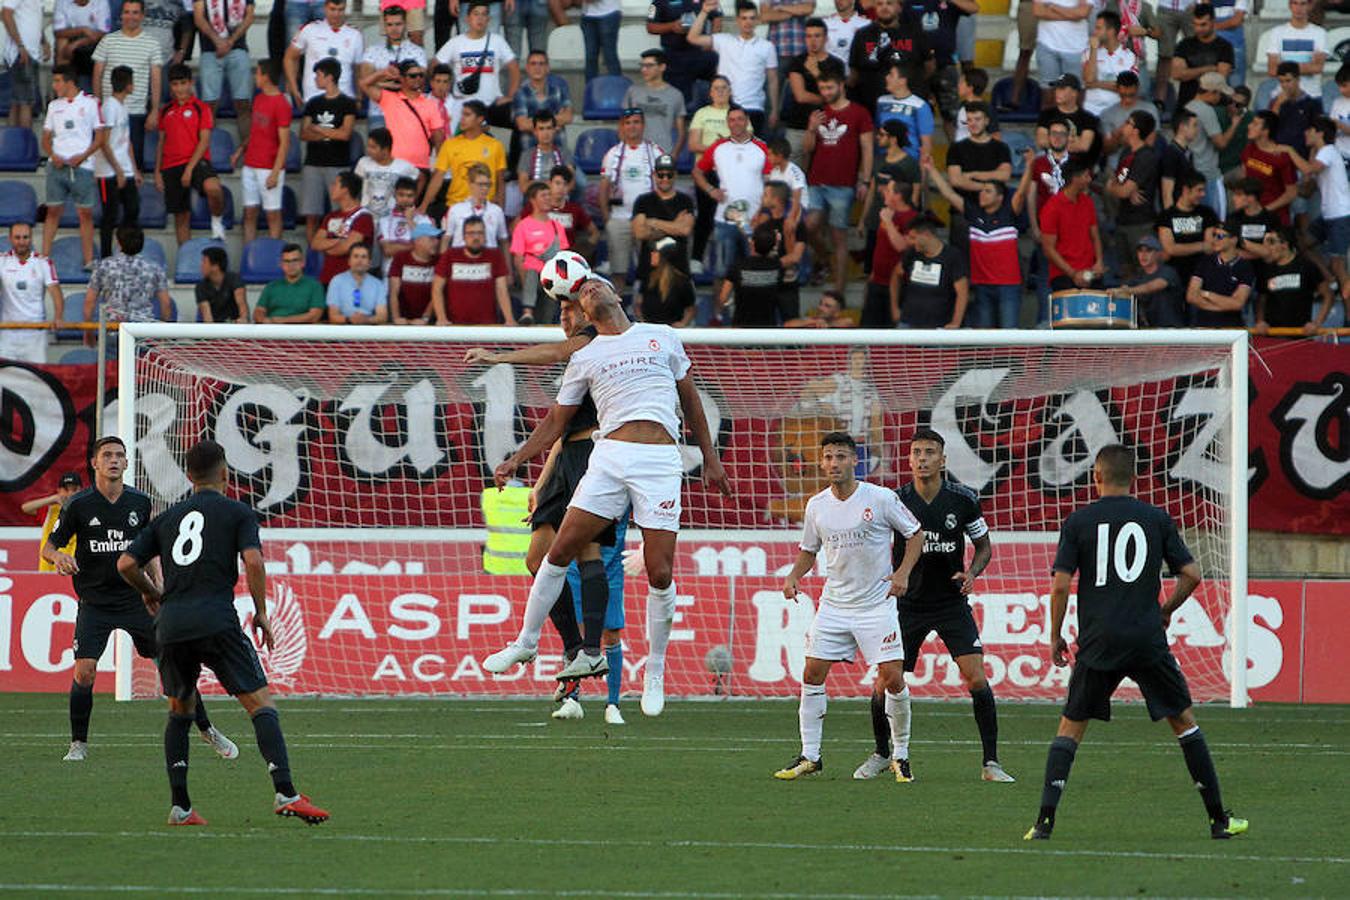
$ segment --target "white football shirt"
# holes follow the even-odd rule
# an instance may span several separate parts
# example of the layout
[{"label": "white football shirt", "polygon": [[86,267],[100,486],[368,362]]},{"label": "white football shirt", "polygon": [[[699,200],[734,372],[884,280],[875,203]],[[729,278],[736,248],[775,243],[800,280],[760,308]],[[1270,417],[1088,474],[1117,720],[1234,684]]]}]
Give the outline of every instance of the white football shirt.
[{"label": "white football shirt", "polygon": [[[58,98],[48,105],[42,129],[52,133],[52,152],[64,159],[71,159],[87,150],[93,142],[97,130],[104,127],[97,99],[81,91],[72,99]],[[80,168],[93,171],[95,167],[95,159],[91,155],[80,164]]]},{"label": "white football shirt", "polygon": [[718,74],[726,77],[730,81],[733,101],[749,110],[763,112],[766,105],[766,77],[777,77],[777,52],[772,44],[766,39],[753,35],[748,41],[739,36],[725,33],[712,34],[713,49],[718,55]]},{"label": "white football shirt", "polygon": [[852,42],[857,33],[869,24],[870,20],[858,13],[854,13],[846,20],[836,13],[825,19],[827,35],[825,50],[843,63],[845,74],[848,74]]},{"label": "white football shirt", "polygon": [[323,20],[308,23],[296,33],[291,45],[304,54],[301,76],[301,91],[306,100],[322,92],[316,85],[313,67],[320,59],[330,58],[340,62],[342,69],[339,85],[341,92],[353,98],[358,97],[353,83],[355,71],[364,53],[364,39],[359,31],[345,24],[335,31]]},{"label": "white football shirt", "polygon": [[464,247],[463,227],[466,220],[472,217],[477,217],[483,219],[486,235],[485,247],[495,248],[508,242],[510,237],[505,214],[500,206],[490,201],[479,207],[469,200],[462,200],[450,207],[443,218],[441,230],[450,235],[450,247]]},{"label": "white football shirt", "polygon": [[[491,107],[502,94],[501,75],[509,65],[517,60],[512,48],[500,32],[488,32],[482,37],[476,39],[463,32],[445,43],[435,54],[435,59],[452,67],[452,95],[460,100],[476,99]],[[459,89],[464,78],[476,72],[479,76],[477,88],[473,94],[462,94]]]},{"label": "white football shirt", "polygon": [[556,401],[561,405],[578,406],[589,391],[597,410],[599,426],[594,436],[598,441],[628,422],[653,421],[661,424],[675,441],[680,441],[681,430],[676,382],[685,377],[690,368],[690,362],[675,330],[666,325],[635,323],[620,335],[598,335],[586,346],[573,354],[564,373]]},{"label": "white football shirt", "polygon": [[885,602],[890,589],[892,532],[897,530],[907,539],[919,531],[920,524],[891,489],[860,481],[852,494],[845,500],[838,500],[829,487],[810,499],[805,509],[800,549],[814,553],[824,552],[826,581],[820,601],[842,609],[864,609]]},{"label": "white football shirt", "polygon": [[48,320],[45,295],[49,285],[59,283],[51,261],[37,254],[32,254],[24,261],[12,252],[0,253],[0,319],[9,322],[40,322]]},{"label": "white football shirt", "polygon": [[662,149],[651,141],[644,141],[635,147],[621,141],[608,150],[602,159],[601,174],[611,185],[611,217],[622,220],[631,219],[633,207],[638,196],[655,190],[654,167],[656,159],[664,154]]},{"label": "white football shirt", "polygon": [[[133,177],[136,170],[132,161],[129,122],[129,115],[124,104],[110,94],[104,99],[102,107],[103,124],[109,130],[107,145],[123,174],[128,177]],[[100,178],[115,178],[115,171],[101,150],[94,158],[95,177]]]}]

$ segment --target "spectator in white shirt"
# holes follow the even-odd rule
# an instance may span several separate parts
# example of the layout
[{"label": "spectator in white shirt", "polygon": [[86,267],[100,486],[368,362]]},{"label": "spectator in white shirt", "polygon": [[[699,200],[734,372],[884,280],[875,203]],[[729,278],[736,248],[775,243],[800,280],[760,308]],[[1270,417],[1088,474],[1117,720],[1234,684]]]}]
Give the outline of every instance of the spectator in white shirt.
[{"label": "spectator in white shirt", "polygon": [[758,17],[757,6],[748,0],[736,0],[736,35],[722,33],[702,34],[702,26],[709,14],[719,9],[719,0],[705,0],[690,29],[688,39],[692,45],[712,50],[718,54],[718,73],[728,78],[732,87],[732,100],[748,112],[753,130],[758,134],[778,127],[779,91],[777,53],[772,44],[755,34]]},{"label": "spectator in white shirt", "polygon": [[638,197],[654,190],[656,161],[665,152],[653,142],[644,140],[645,116],[640,108],[624,109],[619,126],[620,142],[606,153],[602,160],[599,205],[607,237],[610,277],[618,292],[622,295],[633,253],[632,217],[634,204]]},{"label": "spectator in white shirt", "polygon": [[[0,319],[7,323],[35,323],[50,322],[59,317],[65,305],[54,268],[47,258],[32,253],[32,226],[27,223],[16,223],[9,227],[10,251],[0,255]],[[48,331],[41,329],[0,329],[0,358],[39,364],[46,363]],[[52,298],[53,314],[49,317],[46,305],[46,294]]]},{"label": "spectator in white shirt", "polygon": [[827,35],[825,50],[830,54],[840,59],[844,65],[845,74],[848,75],[850,53],[854,36],[871,21],[859,12],[855,0],[834,0],[836,12],[824,19]]},{"label": "spectator in white shirt", "polygon": [[1299,64],[1301,88],[1312,97],[1321,97],[1321,74],[1328,55],[1327,34],[1324,28],[1309,22],[1311,0],[1289,0],[1290,22],[1273,28],[1268,34],[1267,75],[1272,78],[1277,77],[1277,67],[1282,62],[1293,62]]},{"label": "spectator in white shirt", "polygon": [[1119,73],[1125,71],[1137,72],[1137,62],[1133,51],[1119,42],[1120,20],[1118,14],[1105,10],[1098,14],[1083,63],[1083,80],[1086,91],[1082,107],[1097,117],[1107,108],[1120,101],[1115,78]]},{"label": "spectator in white shirt", "polygon": [[100,225],[100,258],[107,258],[113,254],[113,233],[121,226],[138,224],[140,202],[139,190],[144,178],[133,157],[130,136],[130,120],[125,103],[133,88],[133,70],[126,66],[117,66],[111,73],[112,93],[104,99],[101,107],[102,119],[107,136],[100,151],[95,157],[95,175],[103,202],[102,219]]},{"label": "spectator in white shirt", "polygon": [[331,59],[339,63],[342,69],[338,85],[340,92],[357,100],[354,73],[364,53],[364,40],[361,33],[346,23],[346,0],[327,0],[324,6],[324,21],[309,22],[298,32],[285,53],[284,61],[288,90],[297,107],[303,108],[306,100],[322,92],[315,81],[313,70],[316,63],[322,59]]},{"label": "spectator in white shirt", "polygon": [[[466,30],[448,41],[436,52],[435,59],[453,68],[452,95],[461,107],[469,100],[478,100],[488,108],[487,124],[503,128],[512,128],[511,106],[521,81],[520,65],[512,49],[500,32],[489,31],[489,6],[486,0],[471,0],[465,19]],[[508,77],[508,86],[503,93],[500,77],[504,70]]]},{"label": "spectator in white shirt", "polygon": [[9,120],[11,126],[30,128],[32,123],[32,110],[38,99],[38,65],[49,60],[50,49],[43,34],[43,16],[41,0],[4,0],[0,5],[0,20],[6,33],[5,48],[2,61],[7,65],[10,73],[12,92]]},{"label": "spectator in white shirt", "polygon": [[47,108],[43,123],[42,148],[49,161],[46,182],[47,214],[44,226],[43,255],[49,257],[65,201],[73,202],[77,209],[80,235],[85,269],[92,270],[94,259],[92,214],[95,195],[94,158],[104,144],[106,133],[97,101],[80,90],[73,66],[65,65],[53,69],[52,86],[56,97]]},{"label": "spectator in white shirt", "polygon": [[1034,11],[1038,20],[1036,54],[1040,83],[1045,84],[1052,83],[1065,74],[1078,75],[1081,69],[1083,57],[1088,48],[1088,29],[1087,20],[1093,6],[1086,0],[1035,0]]},{"label": "spectator in white shirt", "polygon": [[111,30],[111,17],[108,0],[57,0],[54,8],[52,24],[55,41],[55,64],[71,63],[75,65],[77,73],[83,77],[91,77],[93,70],[93,53],[100,40]]},{"label": "spectator in white shirt", "polygon": [[[387,69],[391,65],[396,66],[405,60],[412,60],[425,67],[427,62],[426,54],[423,48],[410,40],[406,34],[408,16],[401,5],[384,7],[382,14],[384,41],[371,44],[365,50],[358,68],[358,84],[375,71]],[[369,123],[371,128],[383,126],[384,114],[377,102],[369,106]]]}]

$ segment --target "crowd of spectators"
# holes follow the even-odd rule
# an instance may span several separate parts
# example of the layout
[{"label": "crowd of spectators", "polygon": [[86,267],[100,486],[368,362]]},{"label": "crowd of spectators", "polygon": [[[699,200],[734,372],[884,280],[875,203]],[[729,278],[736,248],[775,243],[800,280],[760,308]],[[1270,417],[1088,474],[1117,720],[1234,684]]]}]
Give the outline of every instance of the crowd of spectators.
[{"label": "crowd of spectators", "polygon": [[[205,321],[461,324],[557,322],[557,308],[538,288],[540,267],[556,250],[577,249],[607,273],[640,318],[684,326],[711,319],[747,327],[1008,327],[1048,323],[1051,291],[1098,291],[1135,298],[1141,326],[1318,327],[1339,319],[1350,290],[1350,65],[1340,66],[1309,0],[1289,0],[1289,22],[1268,29],[1265,60],[1248,58],[1248,0],[1212,4],[1165,0],[1017,0],[1018,64],[996,107],[989,73],[973,65],[975,0],[836,0],[828,17],[801,0],[655,0],[644,24],[653,44],[632,62],[614,142],[589,179],[577,167],[579,116],[567,79],[550,70],[548,30],[578,18],[588,79],[625,73],[617,48],[623,7],[614,0],[452,0],[429,11],[422,0],[382,0],[377,41],[350,25],[345,0],[279,0],[272,17],[285,28],[285,52],[256,60],[248,42],[253,0],[57,0],[47,47],[41,0],[2,0],[0,18],[13,97],[10,124],[31,127],[38,109],[47,188],[40,255],[28,223],[14,226],[0,282],[5,319],[37,315],[47,292],[61,293],[47,261],[66,203],[74,206],[92,305],[101,299],[116,317],[161,316],[162,285],[122,258],[139,252],[138,186],[152,178],[184,244],[194,197],[203,198],[213,238],[225,238],[223,189],[211,156],[216,113],[226,97],[236,114],[244,241],[282,237],[283,190],[289,180],[304,229],[281,253],[282,278],[264,288],[254,308],[221,246],[203,251],[197,315]],[[1018,126],[1029,91],[1033,56],[1042,104],[1033,124]],[[299,143],[300,173],[286,174],[293,139]],[[1265,71],[1255,96],[1245,81],[1254,64]],[[41,96],[41,65],[51,63],[50,90]],[[104,208],[98,235],[91,215],[96,195]],[[303,274],[311,253],[320,260],[315,277]]]}]

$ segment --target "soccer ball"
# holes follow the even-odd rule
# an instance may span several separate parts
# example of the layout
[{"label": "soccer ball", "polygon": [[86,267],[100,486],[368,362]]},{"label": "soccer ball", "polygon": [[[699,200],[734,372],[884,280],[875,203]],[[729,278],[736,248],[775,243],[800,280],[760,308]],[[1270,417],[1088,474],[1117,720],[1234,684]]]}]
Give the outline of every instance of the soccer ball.
[{"label": "soccer ball", "polygon": [[559,301],[575,299],[582,284],[593,272],[584,258],[576,252],[564,250],[557,253],[545,263],[540,273],[540,287],[553,299]]}]

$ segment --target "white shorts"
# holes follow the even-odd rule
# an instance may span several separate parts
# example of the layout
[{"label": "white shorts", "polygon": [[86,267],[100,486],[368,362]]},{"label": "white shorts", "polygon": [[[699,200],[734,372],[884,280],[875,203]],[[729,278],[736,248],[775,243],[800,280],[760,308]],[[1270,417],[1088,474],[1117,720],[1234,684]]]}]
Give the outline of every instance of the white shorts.
[{"label": "white shorts", "polygon": [[47,354],[50,332],[43,330],[12,329],[0,331],[0,358],[36,364],[47,364]]},{"label": "white shorts", "polygon": [[864,661],[870,665],[903,660],[904,653],[898,618],[897,605],[889,596],[884,603],[860,609],[844,609],[822,602],[817,611],[806,636],[805,655],[810,658],[832,661],[854,661],[856,652],[861,652]]},{"label": "white shorts", "polygon": [[243,204],[246,207],[261,207],[266,211],[276,211],[282,209],[282,191],[286,174],[284,170],[278,174],[276,187],[269,190],[266,186],[266,182],[271,173],[270,168],[258,168],[245,166],[242,170]]},{"label": "white shorts", "polygon": [[605,439],[596,440],[586,471],[578,485],[569,506],[615,521],[632,505],[634,520],[639,527],[678,532],[681,513],[682,462],[678,446],[673,444],[643,444]]}]

